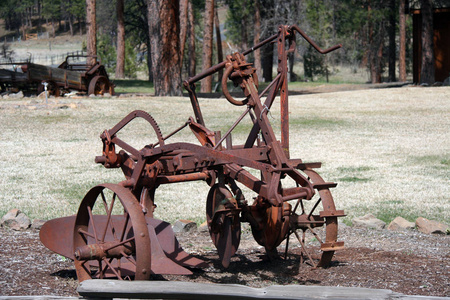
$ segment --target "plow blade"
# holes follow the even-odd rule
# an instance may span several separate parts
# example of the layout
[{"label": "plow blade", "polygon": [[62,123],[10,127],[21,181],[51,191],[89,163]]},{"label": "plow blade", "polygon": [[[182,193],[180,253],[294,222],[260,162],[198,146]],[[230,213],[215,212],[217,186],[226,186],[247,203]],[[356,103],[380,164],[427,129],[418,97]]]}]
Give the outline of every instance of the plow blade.
[{"label": "plow blade", "polygon": [[[209,265],[202,260],[194,257],[190,255],[183,250],[174,234],[170,223],[149,217],[146,217],[147,226],[151,243],[151,273],[156,274],[189,275],[193,273],[184,267],[199,268],[206,267]],[[47,248],[54,252],[70,259],[74,260],[73,238],[76,215],[59,218],[47,221],[42,227],[40,231],[40,240]],[[112,216],[114,224],[119,228],[124,224],[124,218],[121,214]],[[106,216],[98,215],[94,215],[94,224],[106,224],[107,221]],[[115,239],[109,229],[104,240],[109,241]],[[121,267],[126,269],[126,261]],[[89,231],[93,230],[90,225]]]}]

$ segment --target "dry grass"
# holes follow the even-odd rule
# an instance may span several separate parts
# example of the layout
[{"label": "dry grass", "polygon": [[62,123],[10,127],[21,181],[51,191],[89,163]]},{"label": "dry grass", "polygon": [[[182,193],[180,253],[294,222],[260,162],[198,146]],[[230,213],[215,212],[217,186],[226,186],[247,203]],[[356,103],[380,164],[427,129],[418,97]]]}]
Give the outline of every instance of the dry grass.
[{"label": "dry grass", "polygon": [[[409,88],[332,93],[290,97],[291,142],[291,157],[311,161],[323,161],[323,167],[317,171],[327,180],[339,182],[333,193],[338,209],[345,209],[349,219],[370,212],[389,222],[398,214],[412,221],[419,215],[450,224],[449,177],[450,151],[450,88]],[[94,185],[105,182],[117,183],[123,179],[120,169],[108,170],[94,163],[94,157],[101,154],[100,132],[113,126],[132,110],[141,109],[149,112],[159,124],[164,134],[168,134],[193,115],[188,98],[150,98],[131,99],[65,99],[60,102],[75,103],[76,107],[60,108],[30,103],[30,99],[18,100],[0,100],[0,173],[0,216],[12,208],[18,208],[33,218],[48,219],[75,213],[84,194]],[[200,222],[204,220],[204,208],[208,186],[202,182],[162,186],[157,192],[157,217],[172,222],[179,218],[188,218]],[[225,123],[232,124],[243,109],[229,104],[223,99],[201,99],[201,105],[209,129],[226,131]],[[155,140],[150,127],[142,122],[134,122],[124,133],[124,139],[138,148]],[[193,135],[186,129],[168,141],[194,141]],[[248,124],[237,129],[234,140],[244,140]],[[274,106],[271,120],[276,130],[280,119],[278,111]]]}]

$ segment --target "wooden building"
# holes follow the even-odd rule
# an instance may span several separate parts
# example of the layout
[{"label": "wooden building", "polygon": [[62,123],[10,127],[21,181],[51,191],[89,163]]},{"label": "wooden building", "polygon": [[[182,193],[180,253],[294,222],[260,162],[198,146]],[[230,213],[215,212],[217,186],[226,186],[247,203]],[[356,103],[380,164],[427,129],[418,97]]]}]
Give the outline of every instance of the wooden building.
[{"label": "wooden building", "polygon": [[[435,81],[443,81],[450,76],[450,0],[434,0],[433,5],[434,50],[435,60]],[[413,17],[413,80],[415,84],[420,82],[421,61],[422,55],[421,47],[422,43],[421,39],[422,27],[422,22],[420,6],[418,1],[409,1],[409,10]]]}]

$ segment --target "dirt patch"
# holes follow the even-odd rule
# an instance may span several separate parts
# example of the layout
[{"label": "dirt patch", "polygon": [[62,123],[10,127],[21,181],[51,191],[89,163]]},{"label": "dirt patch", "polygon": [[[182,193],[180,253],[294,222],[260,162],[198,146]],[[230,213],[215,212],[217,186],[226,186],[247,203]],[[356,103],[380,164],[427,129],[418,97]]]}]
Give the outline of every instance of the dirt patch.
[{"label": "dirt patch", "polygon": [[[156,276],[157,280],[173,280],[212,283],[231,283],[257,287],[291,284],[333,286],[359,287],[383,289],[389,289],[395,292],[412,295],[450,296],[450,236],[435,236],[425,235],[415,232],[395,232],[357,229],[349,227],[340,229],[340,239],[346,242],[346,249],[336,253],[330,268],[324,269],[313,269],[307,264],[300,265],[300,249],[297,244],[290,248],[290,254],[287,259],[269,261],[264,258],[264,250],[254,242],[249,232],[243,232],[241,246],[228,269],[221,268],[217,255],[207,233],[192,233],[179,235],[180,242],[188,252],[203,258],[210,264],[209,268],[202,270],[194,270],[194,276]],[[0,228],[1,255],[2,261],[0,265],[0,295],[42,295],[77,296],[76,288],[78,284],[72,262],[51,252],[40,243],[38,231],[34,230],[18,232]]]}]

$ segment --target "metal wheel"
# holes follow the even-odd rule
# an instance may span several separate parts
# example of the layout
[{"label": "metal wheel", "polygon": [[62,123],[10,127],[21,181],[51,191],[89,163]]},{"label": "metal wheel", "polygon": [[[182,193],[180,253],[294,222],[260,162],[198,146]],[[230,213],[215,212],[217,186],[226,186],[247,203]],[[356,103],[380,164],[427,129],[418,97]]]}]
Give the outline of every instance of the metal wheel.
[{"label": "metal wheel", "polygon": [[252,214],[259,226],[252,226],[252,233],[257,243],[265,247],[267,254],[271,257],[276,255],[276,249],[287,236],[289,227],[289,221],[291,206],[289,203],[285,202],[282,207],[277,207],[270,205],[267,201],[263,201],[260,197],[257,197],[253,206],[252,207]]},{"label": "metal wheel", "polygon": [[111,91],[111,86],[108,79],[104,76],[96,76],[94,77],[93,77],[89,84],[88,91],[88,95],[94,94],[95,95],[102,95],[106,93],[108,93],[112,94]]},{"label": "metal wheel", "polygon": [[326,183],[315,171],[309,170],[303,170],[310,178],[314,185],[317,192],[315,196],[310,200],[297,200],[291,212],[289,230],[287,234],[287,238],[285,252],[286,257],[289,246],[289,238],[293,234],[300,244],[301,250],[301,261],[304,260],[314,267],[326,267],[330,264],[335,251],[343,248],[343,242],[337,242],[338,224],[338,216],[344,216],[343,211],[337,211],[331,194],[328,187],[331,185]]},{"label": "metal wheel", "polygon": [[216,184],[211,187],[207,197],[206,210],[207,221],[210,234],[213,242],[217,249],[222,265],[226,268],[228,267],[232,256],[235,254],[239,246],[241,234],[241,228],[237,203],[231,192],[226,187]]},{"label": "metal wheel", "polygon": [[149,279],[151,272],[151,248],[149,234],[144,214],[138,200],[133,195],[130,190],[116,184],[102,184],[91,189],[86,195],[82,201],[75,220],[73,243],[75,268],[80,282],[89,279],[99,279],[110,278],[144,280]]},{"label": "metal wheel", "polygon": [[54,81],[50,81],[44,80],[40,83],[39,84],[37,90],[39,95],[40,94],[45,91],[44,83],[45,84],[47,84],[47,88],[48,96],[50,96],[59,97],[61,93],[60,94],[60,90],[56,83]]}]

